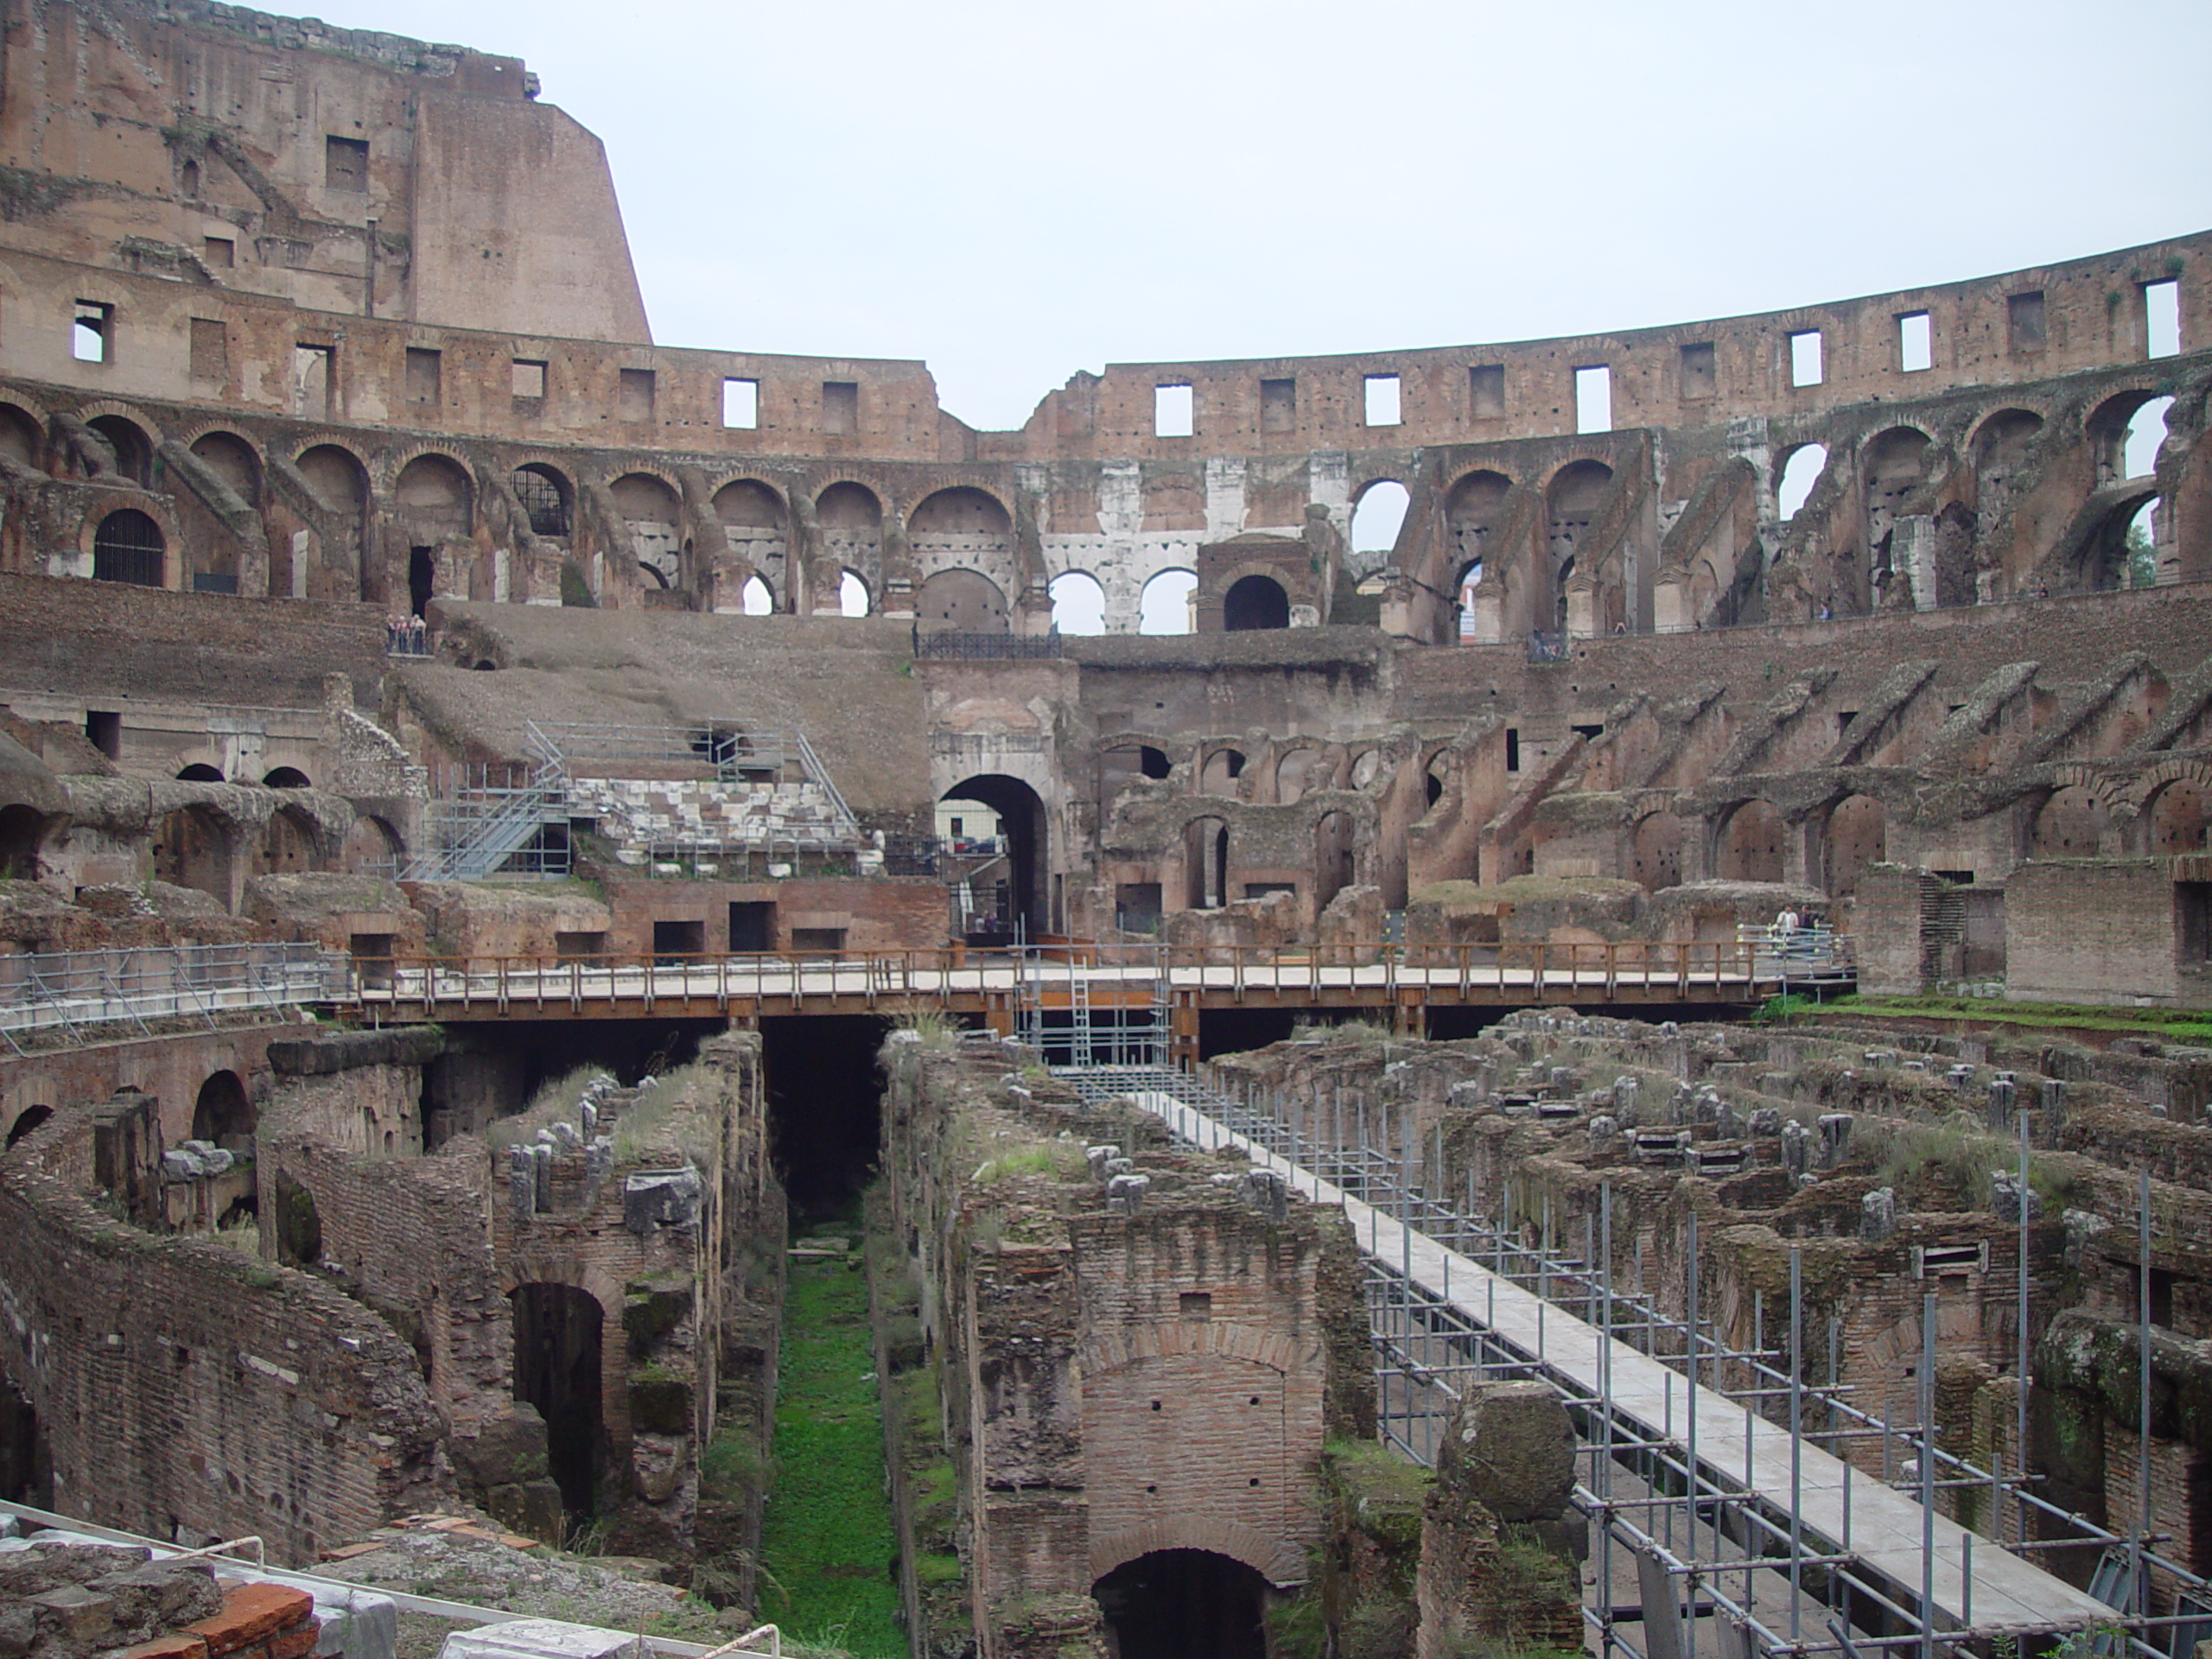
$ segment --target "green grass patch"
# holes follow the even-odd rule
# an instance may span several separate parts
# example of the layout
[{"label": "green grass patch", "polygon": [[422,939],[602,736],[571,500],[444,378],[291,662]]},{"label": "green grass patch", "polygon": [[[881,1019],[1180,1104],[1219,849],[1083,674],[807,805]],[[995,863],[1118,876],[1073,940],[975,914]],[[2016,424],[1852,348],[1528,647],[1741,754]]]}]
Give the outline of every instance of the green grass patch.
[{"label": "green grass patch", "polygon": [[[1816,1007],[1819,1013],[1861,1016],[1933,1018],[2044,1028],[2063,1027],[2115,1032],[2188,1044],[2212,1042],[2212,1013],[2198,1010],[2101,1007],[2023,1002],[1981,998],[1873,996],[1853,994],[1828,999]],[[1815,1012],[1802,997],[1792,997],[1788,1014]]]},{"label": "green grass patch", "polygon": [[[865,1278],[854,1263],[798,1260],[791,1263],[784,1324],[774,1447],[775,1479],[766,1510],[762,1544],[764,1564],[785,1593],[765,1591],[760,1611],[803,1643],[839,1646],[861,1659],[906,1659],[908,1643],[897,1619],[899,1593],[890,1568],[898,1547],[885,1485],[884,1446]],[[857,1235],[862,1224],[856,1210],[828,1230]]]}]

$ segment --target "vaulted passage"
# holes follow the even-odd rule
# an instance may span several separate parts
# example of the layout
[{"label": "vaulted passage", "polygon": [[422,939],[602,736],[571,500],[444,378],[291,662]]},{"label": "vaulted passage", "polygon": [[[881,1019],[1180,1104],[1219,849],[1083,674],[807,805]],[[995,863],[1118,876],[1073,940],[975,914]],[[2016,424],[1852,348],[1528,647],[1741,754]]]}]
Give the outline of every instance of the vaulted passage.
[{"label": "vaulted passage", "polygon": [[760,1021],[773,1154],[795,1217],[835,1211],[857,1197],[876,1166],[881,1086],[875,1058],[891,1023],[880,1016],[772,1017]]},{"label": "vaulted passage", "polygon": [[597,1512],[597,1485],[604,1459],[601,1368],[602,1312],[597,1301],[582,1291],[564,1284],[535,1282],[518,1286],[511,1296],[514,1319],[514,1396],[536,1407],[547,1424],[550,1472],[562,1491],[563,1505],[572,1520],[587,1520]]},{"label": "vaulted passage", "polygon": [[17,1394],[4,1375],[0,1375],[0,1499],[50,1510],[54,1504],[52,1456],[35,1413],[28,1401]]},{"label": "vaulted passage", "polygon": [[1255,1570],[1226,1556],[1198,1549],[1171,1549],[1147,1554],[1103,1576],[1092,1590],[1112,1630],[1119,1659],[1265,1659],[1267,1646],[1262,1622],[1264,1580]]}]

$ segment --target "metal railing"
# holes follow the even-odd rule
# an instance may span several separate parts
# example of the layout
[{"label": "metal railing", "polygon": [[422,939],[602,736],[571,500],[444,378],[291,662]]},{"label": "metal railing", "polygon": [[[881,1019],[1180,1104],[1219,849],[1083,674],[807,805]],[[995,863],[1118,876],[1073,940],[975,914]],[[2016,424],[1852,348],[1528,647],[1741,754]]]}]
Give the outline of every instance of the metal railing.
[{"label": "metal railing", "polygon": [[1057,658],[1062,655],[1061,637],[1057,626],[1043,635],[949,631],[925,631],[917,626],[913,638],[913,652],[917,658],[1028,660]]},{"label": "metal railing", "polygon": [[185,1017],[213,1025],[218,1014],[339,1000],[351,992],[353,980],[349,958],[312,944],[257,944],[168,945],[107,950],[0,956],[0,1036],[20,1054],[13,1033],[56,1027],[82,1041],[81,1027],[126,1022],[149,1034],[148,1021]]},{"label": "metal railing", "polygon": [[1644,1000],[1757,1000],[1779,987],[1778,975],[1758,976],[1753,947],[1732,941],[1417,945],[1339,944],[1280,951],[1257,947],[1059,943],[1001,950],[960,946],[830,952],[601,954],[586,957],[531,954],[400,957],[392,962],[390,987],[368,988],[364,1000],[410,1007],[531,1002],[788,998],[795,1007],[813,996],[901,997],[940,1003],[1017,991],[1056,1011],[1074,1004],[1073,977],[1084,977],[1083,999],[1090,1007],[1147,1006],[1169,991],[1231,1003],[1255,997],[1276,1002],[1323,992],[1364,1005],[1389,1006],[1416,992],[1421,1001],[1516,1003],[1551,996],[1599,1003],[1628,991]]},{"label": "metal railing", "polygon": [[[486,878],[527,849],[550,825],[565,820],[569,776],[563,752],[535,722],[527,722],[525,745],[534,767],[526,783],[516,790],[491,790],[433,804],[425,815],[426,837],[430,844],[410,861],[402,878],[413,880],[469,880]],[[541,847],[518,874],[553,880],[569,874],[569,854],[566,842]]]}]

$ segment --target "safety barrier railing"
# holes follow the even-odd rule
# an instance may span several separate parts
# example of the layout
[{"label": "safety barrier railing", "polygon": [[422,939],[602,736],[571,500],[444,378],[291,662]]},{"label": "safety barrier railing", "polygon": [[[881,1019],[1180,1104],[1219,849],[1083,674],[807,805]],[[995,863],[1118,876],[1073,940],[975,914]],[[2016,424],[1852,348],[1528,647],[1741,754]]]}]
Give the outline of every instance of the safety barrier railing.
[{"label": "safety barrier railing", "polygon": [[212,1025],[219,1014],[337,1001],[350,994],[353,983],[349,957],[308,943],[251,943],[229,944],[152,946],[108,950],[0,956],[0,1036],[20,1052],[13,1034],[50,1027],[80,1035],[83,1027],[124,1023],[147,1033],[149,1020],[190,1018]]},{"label": "safety barrier railing", "polygon": [[[816,995],[930,1001],[1000,991],[1018,993],[1058,1009],[1081,1003],[1102,1008],[1153,998],[1161,982],[1175,994],[1216,1000],[1338,991],[1384,1004],[1416,992],[1431,1000],[1510,1000],[1563,993],[1596,1001],[1628,991],[1685,1000],[1724,990],[1740,1001],[1764,995],[1779,985],[1778,976],[1759,974],[1756,950],[1735,941],[1394,945],[1342,944],[1287,950],[1233,946],[1120,945],[1065,940],[1001,950],[958,947],[814,952],[475,955],[394,959],[385,984],[367,989],[369,1000],[429,1008],[443,1003],[790,998],[795,1005]],[[1071,981],[1083,977],[1080,1000]]]}]

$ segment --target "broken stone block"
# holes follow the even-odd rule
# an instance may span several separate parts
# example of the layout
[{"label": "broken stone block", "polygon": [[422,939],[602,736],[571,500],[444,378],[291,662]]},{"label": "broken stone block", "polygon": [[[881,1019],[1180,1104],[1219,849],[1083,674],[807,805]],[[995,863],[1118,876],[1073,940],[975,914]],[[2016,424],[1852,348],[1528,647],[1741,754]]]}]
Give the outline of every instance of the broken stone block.
[{"label": "broken stone block", "polygon": [[1287,1218],[1288,1187],[1281,1174],[1271,1169],[1253,1168],[1242,1178],[1245,1198],[1272,1220],[1280,1224]]},{"label": "broken stone block", "polygon": [[2040,1217],[2041,1199],[2031,1187],[2023,1188],[2017,1171],[1997,1170],[1991,1173],[1991,1207],[1993,1213],[2003,1220],[2017,1224],[2022,1218],[2021,1208],[2024,1201],[2026,1207],[2026,1219],[2032,1221]]},{"label": "broken stone block", "polygon": [[1086,1148],[1085,1154],[1092,1179],[1102,1183],[1108,1179],[1107,1165],[1109,1161],[1120,1156],[1120,1147],[1111,1144],[1092,1145]]},{"label": "broken stone block", "polygon": [[624,1225],[632,1234],[642,1236],[656,1227],[689,1228],[698,1224],[702,1189],[697,1172],[688,1168],[679,1171],[636,1172],[626,1177],[624,1185]]},{"label": "broken stone block", "polygon": [[1438,1450],[1437,1481],[1453,1484],[1508,1523],[1557,1520],[1565,1513],[1575,1478],[1573,1424],[1557,1394],[1546,1384],[1531,1382],[1476,1383],[1455,1408]]},{"label": "broken stone block", "polygon": [[1751,1134],[1757,1136],[1775,1136],[1782,1134],[1783,1118],[1778,1108],[1763,1107],[1753,1110],[1748,1117],[1748,1129]]},{"label": "broken stone block", "polygon": [[1128,1173],[1114,1175],[1107,1185],[1107,1202],[1109,1213],[1132,1217],[1139,1211],[1149,1186],[1149,1178]]},{"label": "broken stone block", "polygon": [[1809,1156],[1809,1135],[1802,1124],[1793,1121],[1784,1123],[1781,1132],[1783,1167],[1795,1177],[1806,1174]]},{"label": "broken stone block", "polygon": [[1859,1235],[1864,1243],[1877,1243],[1887,1242],[1895,1234],[1897,1206],[1894,1189],[1884,1187],[1867,1193],[1862,1198]]}]

